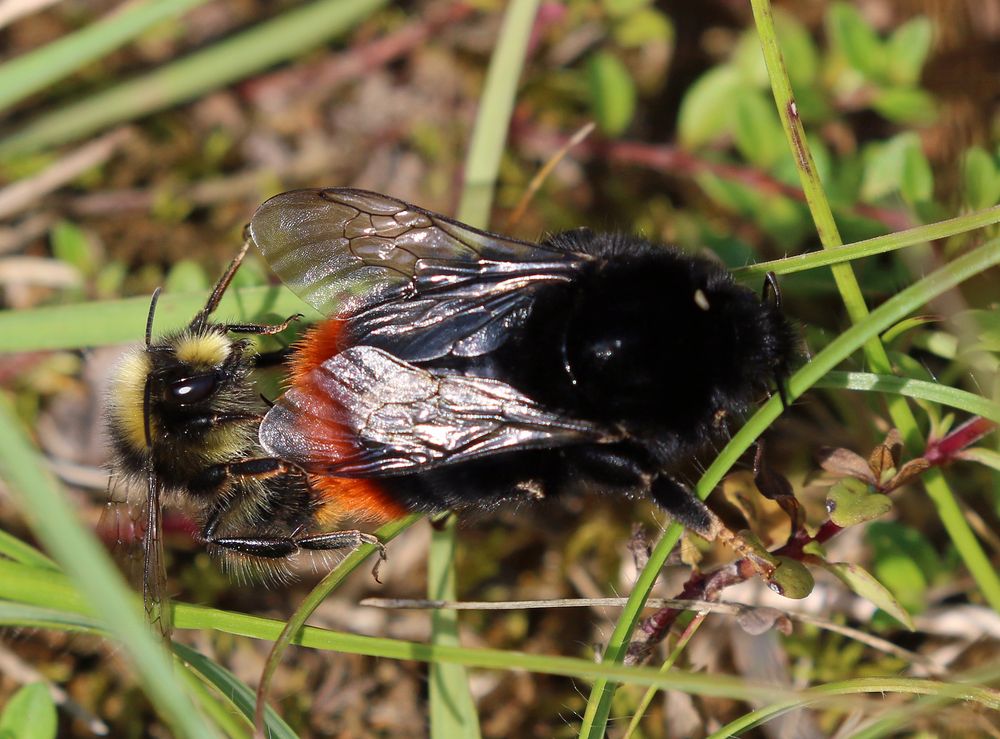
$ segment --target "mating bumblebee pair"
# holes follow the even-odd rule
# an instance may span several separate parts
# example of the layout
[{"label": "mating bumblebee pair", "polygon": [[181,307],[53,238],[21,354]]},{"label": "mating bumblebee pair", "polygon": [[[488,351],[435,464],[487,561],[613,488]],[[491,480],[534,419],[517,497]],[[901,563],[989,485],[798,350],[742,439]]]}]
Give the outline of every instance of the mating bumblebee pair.
[{"label": "mating bumblebee pair", "polygon": [[356,531],[330,531],[344,518],[387,520],[409,512],[492,507],[503,503],[587,491],[650,495],[666,512],[697,533],[714,538],[719,526],[706,507],[671,476],[671,469],[720,432],[718,419],[745,413],[776,379],[780,384],[797,352],[798,339],[774,301],[760,300],[715,263],[631,236],[575,230],[532,244],[484,232],[382,194],[340,188],[286,192],[265,202],[252,217],[247,232],[274,271],[299,297],[331,318],[316,324],[292,350],[289,389],[268,409],[258,398],[250,377],[256,358],[248,342],[231,335],[278,333],[297,317],[273,326],[215,323],[210,318],[246,252],[240,252],[188,328],[153,341],[151,305],[144,347],[125,358],[116,375],[109,424],[120,471],[147,486],[147,603],[158,586],[160,493],[181,497],[200,514],[202,543],[241,562],[279,561],[301,550],[348,548],[374,538]]}]

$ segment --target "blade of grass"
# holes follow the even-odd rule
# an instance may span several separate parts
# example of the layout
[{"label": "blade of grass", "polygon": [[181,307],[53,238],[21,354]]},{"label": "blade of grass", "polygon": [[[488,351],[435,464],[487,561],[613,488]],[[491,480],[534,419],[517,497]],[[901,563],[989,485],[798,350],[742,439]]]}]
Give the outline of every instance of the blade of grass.
[{"label": "blade of grass", "polygon": [[15,561],[42,569],[58,570],[56,563],[35,548],[5,531],[0,530],[0,555],[7,557]]},{"label": "blade of grass", "polygon": [[[947,694],[942,695],[931,693],[925,697],[919,698],[907,705],[888,708],[871,723],[858,727],[852,734],[852,739],[878,739],[885,736],[898,736],[902,734],[901,728],[910,725],[932,710],[940,710],[947,704],[956,700],[954,696]],[[994,662],[986,667],[956,676],[953,681],[973,685],[994,685],[1000,677],[1000,666]],[[985,727],[989,722],[989,717],[983,717]]]},{"label": "blade of grass", "polygon": [[[878,692],[880,685],[886,692],[928,696],[939,706],[942,702],[960,701],[973,701],[995,711],[1000,709],[1000,699],[996,692],[987,688],[959,683],[945,683],[929,680],[905,679],[905,683],[899,683],[895,679],[874,677],[843,681],[817,686],[801,693],[747,714],[721,728],[710,735],[708,739],[724,739],[737,736],[773,718],[826,700],[835,696],[857,695]],[[913,710],[912,702],[908,707],[900,710],[902,716]],[[851,733],[852,737],[863,736],[859,733]],[[864,736],[879,736],[865,732]]]},{"label": "blade of grass", "polygon": [[1000,222],[1000,205],[990,208],[934,223],[841,246],[750,265],[732,270],[735,277],[743,280],[761,276],[769,272],[777,274],[789,274],[842,263],[964,233]]},{"label": "blade of grass", "polygon": [[[375,546],[371,544],[362,544],[345,557],[306,597],[287,622],[273,645],[269,655],[256,692],[256,710],[254,714],[255,731],[258,736],[263,736],[262,723],[267,705],[267,699],[270,683],[286,649],[297,637],[305,623],[318,606],[339,586],[342,581],[368,557],[375,552]],[[422,517],[416,514],[386,524],[374,533],[383,543],[387,543],[412,525]]]},{"label": "blade of grass", "polygon": [[[174,643],[174,652],[188,667],[216,689],[245,719],[247,729],[251,726],[254,714],[255,692],[228,670],[185,644]],[[296,739],[297,735],[272,708],[266,707],[264,717],[267,737],[272,738]],[[245,735],[249,732],[241,732]]]},{"label": "blade of grass", "polygon": [[[531,654],[507,650],[453,647],[366,636],[303,626],[291,642],[305,647],[389,659],[429,662],[437,661],[485,669],[517,670],[582,679],[601,679],[736,700],[781,700],[791,697],[787,687],[749,684],[742,678],[681,671],[662,674],[656,669],[597,663],[577,658]],[[282,621],[174,602],[174,624],[177,629],[212,629],[229,634],[265,640],[275,640],[286,625]],[[31,588],[30,583],[36,576],[33,568],[0,560],[0,598],[14,597],[30,603],[45,599],[56,591],[67,597],[52,604],[53,609],[71,610],[75,588],[66,577],[58,574],[51,576],[55,583],[44,597]],[[931,681],[890,678],[902,692],[913,692],[913,688],[941,684]],[[27,625],[13,618],[17,608],[0,601],[0,624]],[[996,702],[996,695],[985,696],[977,693],[969,698],[980,703],[987,699]],[[24,611],[26,618],[44,620],[37,610]],[[59,620],[75,621],[65,616],[52,618],[57,629]],[[791,694],[805,700],[810,694],[803,692]],[[76,600],[80,608],[86,608],[78,596]],[[874,694],[885,686],[871,687]]]},{"label": "blade of grass", "polygon": [[816,383],[813,387],[823,388],[892,393],[949,406],[1000,423],[1000,404],[974,393],[931,382],[892,375],[881,375],[870,373],[833,371]]},{"label": "blade of grass", "polygon": [[[475,703],[470,691],[467,670],[461,665],[432,663],[429,676],[430,710],[430,724],[433,737],[479,737],[480,733]],[[427,590],[428,598],[438,600],[453,600],[456,596],[456,577],[454,558],[457,543],[455,533],[458,517],[451,515],[433,529],[428,560]],[[441,608],[431,611],[431,642],[436,645],[458,647],[460,643],[457,610]]]},{"label": "blade of grass", "polygon": [[[694,635],[704,622],[708,612],[701,611],[695,614],[691,621],[678,639],[677,643],[659,669],[660,673],[667,673],[672,667]],[[641,721],[652,701],[658,692],[657,688],[649,687],[644,694],[635,710],[627,728],[623,739],[632,739],[640,730]]]},{"label": "blade of grass", "polygon": [[[12,310],[0,311],[0,352],[18,352],[93,347],[141,340],[149,307],[149,296],[118,300],[45,307],[21,311]],[[226,320],[257,321],[276,316],[283,318],[296,312],[305,314],[305,320],[315,321],[321,316],[284,287],[255,287],[226,291],[216,315]],[[161,295],[156,314],[156,333],[182,328],[189,323],[192,315],[203,306],[208,293],[172,294]]]},{"label": "blade of grass", "polygon": [[99,635],[105,633],[95,619],[74,612],[36,606],[28,604],[0,600],[0,625],[7,626],[14,626]]},{"label": "blade of grass", "polygon": [[[750,684],[741,678],[675,670],[667,675],[650,668],[601,664],[578,658],[548,656],[496,649],[473,649],[424,644],[338,632],[307,626],[300,631],[294,643],[311,648],[391,659],[446,662],[484,669],[517,670],[582,679],[607,678],[618,682],[657,687],[662,690],[677,690],[693,694],[737,700],[811,701],[816,690],[798,692],[790,691],[786,687]],[[266,640],[274,640],[285,625],[280,621],[177,603],[175,618],[176,628],[214,629],[227,633]],[[884,691],[911,693],[942,689],[992,708],[999,700],[994,692],[972,687],[950,685],[946,683],[890,676],[850,682],[849,693],[880,693]],[[29,625],[34,621],[20,622],[15,619],[16,608],[0,602],[0,623],[16,626]],[[29,609],[25,614],[29,620],[36,617]],[[72,586],[63,578],[66,589],[72,592]],[[181,648],[179,652],[186,660],[189,654]],[[28,569],[21,565],[11,564],[13,568]],[[5,590],[5,583],[0,579],[0,590]],[[844,703],[845,711],[851,708],[851,703]]]},{"label": "blade of grass", "polygon": [[487,74],[465,165],[462,196],[457,212],[457,219],[476,227],[485,228],[489,223],[495,186],[532,27],[537,13],[540,0],[512,0],[508,7]]},{"label": "blade of grass", "polygon": [[[787,385],[788,398],[793,400],[813,386],[837,365],[869,340],[925,303],[973,276],[1000,263],[1000,240],[993,240],[943,267],[902,291],[832,341],[807,364],[792,375]],[[682,527],[673,522],[657,543],[639,576],[609,640],[603,658],[605,663],[620,663],[624,657],[629,639],[652,587],[682,531]],[[704,500],[739,458],[783,411],[783,401],[776,396],[765,403],[729,441],[702,476],[696,487],[696,494]],[[604,737],[615,687],[605,679],[594,683],[582,723],[580,735],[594,739]]]},{"label": "blade of grass", "polygon": [[[92,535],[81,527],[54,480],[44,467],[39,453],[31,446],[7,400],[0,400],[0,475],[37,536],[68,574],[95,614],[124,648],[154,706],[177,736],[196,738],[213,736],[217,734],[196,710],[176,680],[172,677],[170,661],[146,625],[126,585]],[[57,575],[51,571],[43,570],[49,578]]]},{"label": "blade of grass", "polygon": [[[223,735],[232,739],[249,739],[249,734],[245,723],[237,710],[233,710],[233,704],[225,700],[224,693],[221,697],[202,675],[191,670],[189,665],[186,661],[177,659],[179,668],[178,675],[184,683],[188,693],[204,713],[218,728]],[[290,735],[284,734],[285,738]]]},{"label": "blade of grass", "polygon": [[[778,42],[769,0],[750,0],[774,98],[783,127],[793,152],[802,187],[823,247],[828,250],[843,243],[822,187],[796,106],[790,82]],[[940,468],[931,468],[923,477],[924,486],[955,548],[986,599],[994,610],[1000,612],[1000,574],[988,559],[965,518]],[[914,414],[903,396],[888,395],[886,399],[888,412],[911,455],[922,453],[925,442]],[[850,264],[836,264],[831,269],[846,309],[853,323],[864,320],[869,312]],[[887,375],[892,373],[892,364],[878,336],[874,336],[865,344],[864,351],[867,363],[874,373]]]},{"label": "blade of grass", "polygon": [[131,3],[127,7],[43,47],[8,61],[0,65],[0,112],[125,44],[160,22],[179,16],[208,0],[176,0],[170,3],[159,0],[144,0]]},{"label": "blade of grass", "polygon": [[352,28],[376,10],[387,4],[387,0],[318,0],[308,5],[281,13],[273,19],[164,66],[150,73],[82,98],[29,121],[0,142],[0,157],[27,153],[85,137],[110,126],[193,99],[207,92],[242,79],[282,61],[299,55]]}]

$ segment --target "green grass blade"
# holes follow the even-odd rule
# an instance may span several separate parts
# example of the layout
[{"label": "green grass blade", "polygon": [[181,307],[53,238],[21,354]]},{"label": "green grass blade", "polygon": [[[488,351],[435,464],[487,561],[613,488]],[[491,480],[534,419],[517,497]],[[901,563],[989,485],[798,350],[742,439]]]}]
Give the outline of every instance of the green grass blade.
[{"label": "green grass blade", "polygon": [[814,387],[823,388],[892,393],[936,403],[958,409],[1000,423],[1000,404],[974,393],[931,382],[892,375],[881,375],[870,373],[834,371],[815,383]]},{"label": "green grass blade", "polygon": [[187,662],[175,657],[175,663],[178,668],[178,677],[184,682],[187,692],[205,714],[218,728],[223,735],[232,739],[250,739],[250,734],[246,723],[238,710],[234,710],[234,704],[218,693],[208,681],[199,673],[194,671]]},{"label": "green grass blade", "polygon": [[[795,399],[822,379],[839,363],[887,328],[932,299],[958,284],[1000,263],[1000,240],[993,240],[936,271],[899,293],[835,339],[789,379],[787,388],[790,399]],[[605,663],[619,663],[623,659],[629,639],[652,587],[669,554],[679,539],[682,529],[677,523],[669,526],[657,544],[640,574],[610,638],[604,656]],[[749,447],[783,411],[782,399],[775,396],[762,406],[732,438],[701,477],[696,488],[699,497],[705,499]],[[581,727],[581,736],[599,739],[604,736],[615,685],[599,679],[593,687]]]},{"label": "green grass blade", "polygon": [[101,634],[105,633],[95,619],[72,612],[42,607],[21,603],[0,600],[0,625],[4,626],[46,629],[76,633]]},{"label": "green grass blade", "polygon": [[1000,205],[938,222],[850,244],[737,268],[731,271],[739,279],[758,278],[768,272],[779,274],[789,274],[842,263],[964,233],[1000,222]]},{"label": "green grass blade", "polygon": [[133,3],[122,10],[34,51],[0,64],[0,112],[25,98],[125,44],[156,24],[179,16],[193,8],[203,4],[208,0],[145,0]]},{"label": "green grass blade", "polygon": [[[597,663],[584,659],[523,653],[509,650],[452,647],[365,636],[306,626],[295,635],[293,643],[309,648],[390,659],[449,663],[484,669],[514,670],[592,680],[601,679],[736,700],[780,701],[786,699],[806,700],[810,692],[790,693],[787,687],[751,684],[738,677],[711,675],[678,670],[662,675],[657,669]],[[213,629],[234,635],[274,641],[286,625],[281,621],[175,602],[174,624],[179,629]],[[32,568],[9,562],[0,562],[0,598],[24,596],[29,602],[40,599],[36,591],[8,587],[9,579],[28,580],[35,576]],[[931,681],[891,678],[891,690],[911,693],[944,684]],[[0,603],[0,623],[27,625],[14,619],[16,605]],[[857,682],[853,692],[881,692],[887,685],[876,678],[870,683]],[[969,692],[969,699],[991,706],[997,701],[994,693]],[[27,608],[22,612],[25,618],[45,622],[45,610]],[[97,625],[95,621],[54,615],[51,621]],[[57,588],[72,594],[73,587],[66,577],[56,574]],[[68,604],[56,608],[74,613],[74,609]],[[78,597],[76,605],[86,608]]]},{"label": "green grass blade", "polygon": [[[192,670],[200,675],[220,693],[245,718],[248,729],[252,724],[255,702],[255,692],[228,670],[195,650],[183,644],[174,643],[175,654]],[[268,707],[265,712],[265,735],[271,739],[296,739],[297,735],[274,710]]]},{"label": "green grass blade", "polygon": [[[124,648],[154,706],[177,736],[196,738],[214,736],[215,732],[202,718],[172,675],[170,660],[147,626],[128,588],[92,535],[81,527],[55,481],[43,466],[40,455],[30,444],[8,402],[4,398],[0,403],[0,475],[37,536],[59,563],[91,607],[93,613]],[[34,589],[44,588],[44,581],[35,580]],[[42,570],[46,578],[58,576],[49,570]]]},{"label": "green grass blade", "polygon": [[[724,739],[737,736],[771,719],[792,711],[845,696],[876,693],[881,691],[931,697],[938,701],[968,701],[975,702],[995,711],[1000,710],[1000,698],[995,691],[961,683],[947,683],[931,680],[880,678],[876,677],[842,681],[815,687],[747,714],[721,728],[710,735],[708,739]],[[851,704],[845,701],[843,711],[851,711]],[[851,733],[852,737],[862,736]]]},{"label": "green grass blade", "polygon": [[[145,296],[139,298],[44,307],[20,311],[14,310],[0,311],[0,352],[18,352],[93,347],[142,340],[150,298]],[[259,321],[270,318],[284,318],[297,312],[305,314],[307,320],[317,320],[320,315],[284,287],[256,287],[227,291],[216,313],[220,320]],[[194,314],[204,306],[208,293],[162,295],[157,306],[155,328],[157,334],[186,326]]]},{"label": "green grass blade", "polygon": [[14,536],[0,529],[0,555],[7,557],[15,561],[42,569],[58,570],[57,564],[38,550]]},{"label": "green grass blade", "polygon": [[284,12],[271,20],[162,67],[155,71],[103,91],[89,94],[77,101],[31,120],[0,142],[0,157],[26,153],[82,138],[108,127],[191,100],[207,92],[242,79],[282,61],[299,55],[349,30],[376,10],[387,4],[387,0],[318,0],[308,5]]},{"label": "green grass blade", "polygon": [[[479,737],[480,733],[475,703],[470,691],[467,670],[461,665],[432,663],[429,678],[429,706],[432,735],[438,737]],[[453,515],[447,518],[440,527],[433,530],[428,561],[428,598],[434,600],[454,600],[456,596],[456,576],[454,564],[457,517]],[[432,640],[435,645],[459,647],[458,612],[451,609],[435,609],[431,614],[431,626]]]},{"label": "green grass blade", "polygon": [[484,228],[489,224],[495,186],[532,26],[539,6],[539,0],[512,0],[508,6],[498,40],[491,59],[465,164],[463,192],[457,214],[457,219],[474,226]]}]

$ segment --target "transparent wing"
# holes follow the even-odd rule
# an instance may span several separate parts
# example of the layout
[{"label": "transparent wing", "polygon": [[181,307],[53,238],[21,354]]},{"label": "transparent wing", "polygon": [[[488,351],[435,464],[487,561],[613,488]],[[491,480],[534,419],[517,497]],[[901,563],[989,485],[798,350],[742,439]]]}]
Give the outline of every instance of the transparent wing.
[{"label": "transparent wing", "polygon": [[147,621],[165,642],[169,642],[172,630],[163,548],[163,514],[160,485],[153,474],[147,474],[146,485],[141,493],[123,480],[112,478],[109,483],[106,503],[97,526],[97,533],[108,547],[131,585],[142,590]]},{"label": "transparent wing", "polygon": [[271,454],[290,461],[315,474],[352,477],[387,476],[410,473],[508,451],[616,441],[620,436],[594,423],[569,418],[542,407],[507,384],[491,379],[431,371],[415,366],[375,347],[361,346],[346,350],[326,361],[275,403],[260,426],[261,445]]},{"label": "transparent wing", "polygon": [[345,319],[347,345],[361,343],[383,348],[405,359],[420,361],[450,354],[475,357],[498,346],[511,326],[529,314],[536,288],[543,284],[571,281],[591,256],[532,244],[488,233],[390,197],[362,190],[336,188],[291,191],[271,198],[256,211],[248,225],[251,237],[280,279],[308,303],[324,313]]}]

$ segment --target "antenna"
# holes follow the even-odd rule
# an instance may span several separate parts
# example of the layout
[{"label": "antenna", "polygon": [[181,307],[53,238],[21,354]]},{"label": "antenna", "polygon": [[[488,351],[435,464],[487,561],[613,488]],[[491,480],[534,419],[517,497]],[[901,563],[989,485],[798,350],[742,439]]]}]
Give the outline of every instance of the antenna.
[{"label": "antenna", "polygon": [[145,330],[145,342],[147,349],[151,346],[151,341],[152,329],[155,311],[161,291],[161,287],[157,287],[153,292],[147,318]]}]

